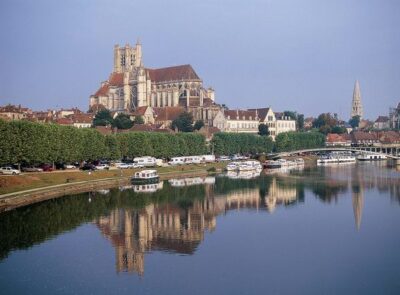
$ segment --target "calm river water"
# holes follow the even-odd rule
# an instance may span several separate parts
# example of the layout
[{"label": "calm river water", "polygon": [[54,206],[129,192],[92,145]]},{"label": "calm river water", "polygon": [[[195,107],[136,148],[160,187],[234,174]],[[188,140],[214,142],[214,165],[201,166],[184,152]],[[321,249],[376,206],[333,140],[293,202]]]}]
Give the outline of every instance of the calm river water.
[{"label": "calm river water", "polygon": [[169,180],[151,187],[125,187],[64,197],[0,214],[0,294],[277,294],[400,294],[400,172],[378,164],[365,163],[339,166],[311,168],[300,171],[282,171],[253,178],[251,174]]}]

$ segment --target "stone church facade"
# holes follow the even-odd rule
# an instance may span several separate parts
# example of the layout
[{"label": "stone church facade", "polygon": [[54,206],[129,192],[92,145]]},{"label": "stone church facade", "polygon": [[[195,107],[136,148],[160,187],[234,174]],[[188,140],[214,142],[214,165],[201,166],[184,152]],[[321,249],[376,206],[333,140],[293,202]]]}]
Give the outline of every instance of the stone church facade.
[{"label": "stone church facade", "polygon": [[90,96],[90,108],[101,105],[112,111],[133,112],[140,107],[151,107],[155,108],[164,107],[183,107],[190,111],[196,110],[195,119],[202,119],[206,121],[211,119],[206,117],[208,113],[208,109],[213,109],[217,106],[214,102],[215,98],[215,94],[212,88],[204,88],[202,81],[190,65],[183,65],[154,69],[145,68],[142,61],[142,48],[139,42],[134,46],[126,45],[122,47],[115,45],[114,50],[114,67],[109,79],[101,83],[100,87],[95,94]]}]

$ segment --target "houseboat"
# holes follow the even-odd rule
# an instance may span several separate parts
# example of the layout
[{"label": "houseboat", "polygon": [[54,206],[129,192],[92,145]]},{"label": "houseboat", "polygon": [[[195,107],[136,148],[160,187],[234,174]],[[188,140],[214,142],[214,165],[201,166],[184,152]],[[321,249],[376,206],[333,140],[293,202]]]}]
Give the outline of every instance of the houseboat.
[{"label": "houseboat", "polygon": [[262,170],[262,166],[260,162],[255,160],[250,160],[248,161],[240,162],[238,166],[238,170],[241,171],[245,171],[260,170],[260,171]]},{"label": "houseboat", "polygon": [[159,181],[159,176],[156,170],[143,170],[135,173],[133,177],[131,178],[131,182],[134,184],[155,183],[158,183]]},{"label": "houseboat", "polygon": [[356,157],[350,154],[336,154],[332,153],[324,156],[321,156],[317,161],[317,165],[333,164],[346,163],[352,163],[356,162]]},{"label": "houseboat", "polygon": [[231,162],[226,166],[226,170],[229,171],[237,171],[240,164],[240,162]]},{"label": "houseboat", "polygon": [[273,160],[269,160],[264,163],[264,167],[267,169],[277,169],[282,167],[282,166],[281,162]]},{"label": "houseboat", "polygon": [[362,153],[357,156],[357,160],[362,161],[374,161],[385,160],[388,158],[384,155],[375,154],[367,153]]}]

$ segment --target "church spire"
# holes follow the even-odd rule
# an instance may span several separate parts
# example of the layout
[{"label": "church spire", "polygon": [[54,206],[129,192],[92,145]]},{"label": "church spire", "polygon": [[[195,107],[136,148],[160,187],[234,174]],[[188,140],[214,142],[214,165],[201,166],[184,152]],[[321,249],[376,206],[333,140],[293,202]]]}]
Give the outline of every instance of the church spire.
[{"label": "church spire", "polygon": [[352,104],[351,117],[358,116],[360,117],[360,120],[363,116],[363,109],[361,101],[361,95],[360,88],[358,80],[356,80],[354,88],[353,95]]}]

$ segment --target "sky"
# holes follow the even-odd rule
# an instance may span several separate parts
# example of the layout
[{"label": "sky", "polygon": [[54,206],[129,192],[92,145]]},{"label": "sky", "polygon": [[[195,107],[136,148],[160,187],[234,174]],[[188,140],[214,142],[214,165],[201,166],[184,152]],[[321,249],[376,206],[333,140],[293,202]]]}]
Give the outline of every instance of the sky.
[{"label": "sky", "polygon": [[225,104],[232,108],[272,107],[274,111],[294,110],[307,116],[316,116],[323,112],[338,113],[342,119],[349,119],[354,82],[359,79],[365,118],[375,119],[379,115],[388,115],[389,107],[397,105],[400,101],[400,1],[396,0],[239,0],[204,0],[200,1],[182,0],[68,0],[0,0],[0,104],[20,104],[36,110],[76,106],[84,110],[88,109],[89,97],[110,74],[113,66],[113,48],[115,44],[135,44],[138,38],[142,45],[144,66],[154,68],[190,63],[203,81],[205,87],[212,86],[216,92],[216,102]]}]

